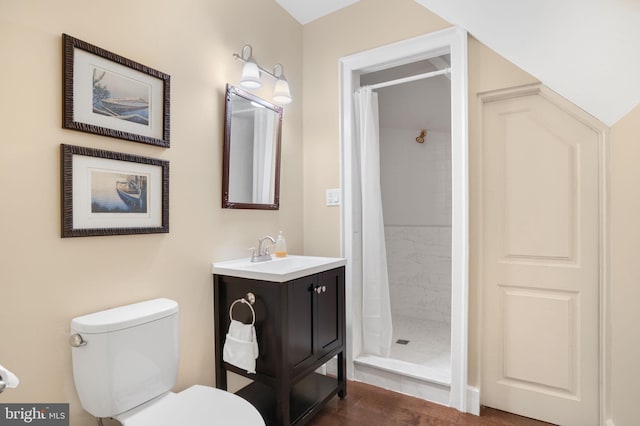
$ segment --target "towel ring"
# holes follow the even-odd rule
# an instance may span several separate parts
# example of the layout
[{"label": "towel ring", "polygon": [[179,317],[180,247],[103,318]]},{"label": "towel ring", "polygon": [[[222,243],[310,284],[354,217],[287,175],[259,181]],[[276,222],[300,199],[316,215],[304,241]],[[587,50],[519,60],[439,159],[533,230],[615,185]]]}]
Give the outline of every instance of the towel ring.
[{"label": "towel ring", "polygon": [[251,325],[253,326],[255,323],[255,312],[252,305],[255,301],[255,296],[251,293],[247,293],[246,298],[240,298],[235,300],[231,305],[229,309],[229,316],[230,320],[233,320],[233,314],[232,316],[233,307],[238,303],[243,303],[247,305],[250,309],[252,313],[252,321]]}]

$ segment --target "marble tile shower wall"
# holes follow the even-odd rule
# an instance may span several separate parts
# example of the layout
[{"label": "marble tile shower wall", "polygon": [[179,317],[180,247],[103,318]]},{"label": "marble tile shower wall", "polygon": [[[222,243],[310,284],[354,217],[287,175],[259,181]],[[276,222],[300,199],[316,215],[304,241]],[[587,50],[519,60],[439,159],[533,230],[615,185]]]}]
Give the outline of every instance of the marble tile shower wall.
[{"label": "marble tile shower wall", "polygon": [[385,235],[387,254],[391,304],[392,315],[399,315],[424,320],[438,321],[450,323],[451,305],[451,226],[385,226]]}]

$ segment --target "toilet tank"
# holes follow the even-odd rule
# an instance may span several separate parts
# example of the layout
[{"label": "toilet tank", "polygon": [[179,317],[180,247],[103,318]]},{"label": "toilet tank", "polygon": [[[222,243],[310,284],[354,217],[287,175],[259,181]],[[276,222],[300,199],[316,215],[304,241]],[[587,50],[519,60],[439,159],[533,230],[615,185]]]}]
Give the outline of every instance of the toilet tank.
[{"label": "toilet tank", "polygon": [[71,322],[71,335],[79,334],[86,344],[72,348],[72,359],[74,380],[81,404],[85,410],[97,417],[111,417],[137,406],[169,391],[176,383],[179,358],[178,343],[178,303],[169,299],[155,299],[143,302],[106,310],[74,318]]}]

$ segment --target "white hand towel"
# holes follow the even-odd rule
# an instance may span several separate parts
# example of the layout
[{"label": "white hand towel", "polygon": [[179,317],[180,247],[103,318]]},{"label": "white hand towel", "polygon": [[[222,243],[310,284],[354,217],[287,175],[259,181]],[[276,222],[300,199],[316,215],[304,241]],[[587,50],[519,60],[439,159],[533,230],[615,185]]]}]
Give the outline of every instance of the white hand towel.
[{"label": "white hand towel", "polygon": [[251,324],[244,324],[235,320],[231,320],[223,349],[223,360],[239,368],[247,370],[247,373],[255,374],[256,359],[259,357],[259,350],[256,336],[255,327]]},{"label": "white hand towel", "polygon": [[19,385],[19,380],[16,375],[1,365],[0,366],[0,380],[4,382],[7,388],[15,388]]}]

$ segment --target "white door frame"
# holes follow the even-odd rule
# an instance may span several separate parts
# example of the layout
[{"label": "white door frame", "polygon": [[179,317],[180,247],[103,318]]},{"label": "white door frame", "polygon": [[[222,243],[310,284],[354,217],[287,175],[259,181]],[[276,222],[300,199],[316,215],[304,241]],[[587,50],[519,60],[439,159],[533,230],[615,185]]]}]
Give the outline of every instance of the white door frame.
[{"label": "white door frame", "polygon": [[[479,399],[474,397],[469,405],[467,399],[468,298],[469,208],[468,179],[468,101],[467,78],[467,32],[460,28],[454,27],[340,58],[340,129],[341,151],[341,186],[343,193],[343,207],[341,213],[341,245],[342,255],[347,258],[346,295],[347,341],[350,348],[354,348],[353,315],[353,284],[354,272],[351,266],[354,259],[353,235],[355,224],[352,205],[354,175],[352,166],[353,126],[353,93],[360,86],[359,79],[361,74],[430,58],[450,52],[451,58],[452,197],[452,266],[451,347],[451,373],[450,406],[464,412],[479,413]],[[353,372],[354,353],[351,349],[347,354],[348,371]]]}]

